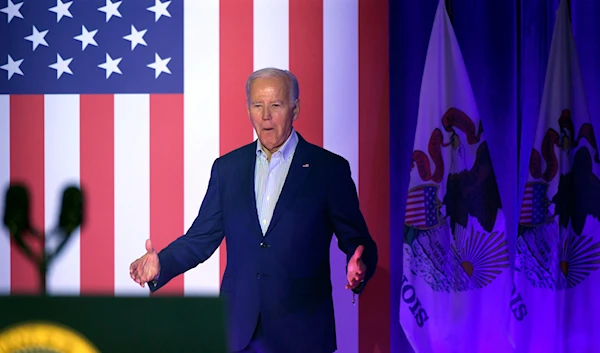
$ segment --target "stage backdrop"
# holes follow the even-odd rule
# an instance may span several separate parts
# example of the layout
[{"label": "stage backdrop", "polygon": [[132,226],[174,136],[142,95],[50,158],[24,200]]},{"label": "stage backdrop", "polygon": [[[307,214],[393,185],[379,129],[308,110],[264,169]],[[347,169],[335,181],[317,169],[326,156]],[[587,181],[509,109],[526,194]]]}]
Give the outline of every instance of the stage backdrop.
[{"label": "stage backdrop", "polygon": [[[485,123],[486,136],[497,179],[507,223],[510,255],[514,258],[520,207],[523,197],[533,142],[538,121],[551,42],[559,1],[551,0],[482,2],[470,0],[451,0],[449,8],[455,33],[463,56],[481,118]],[[390,117],[391,223],[391,352],[413,352],[403,333],[398,317],[401,298],[404,215],[409,182],[410,163],[412,155],[421,84],[426,54],[438,0],[390,2],[390,81],[391,113]],[[572,23],[591,120],[598,127],[600,111],[599,93],[600,72],[597,68],[597,58],[600,53],[600,39],[595,19],[600,16],[600,4],[594,1],[572,0]],[[518,289],[513,292],[511,287],[511,301],[516,307],[493,308],[497,310],[511,310],[515,322],[522,313],[523,297]],[[591,318],[585,323],[592,328],[596,321]],[[513,336],[518,330],[518,323],[513,322]],[[506,324],[507,337],[511,328]],[[539,335],[538,342],[546,341]],[[478,336],[468,336],[474,341]]]},{"label": "stage backdrop", "polygon": [[[333,240],[331,253],[339,352],[388,352],[390,341],[388,319],[390,310],[389,265],[389,158],[388,3],[383,0],[206,0],[66,1],[0,0],[0,166],[0,185],[4,191],[10,182],[26,182],[32,191],[33,226],[48,229],[56,226],[62,188],[72,183],[81,186],[87,198],[85,224],[49,272],[49,294],[84,295],[92,294],[148,296],[148,289],[137,286],[128,275],[129,264],[144,253],[144,241],[150,237],[158,250],[185,232],[195,218],[206,189],[211,165],[216,158],[255,139],[245,107],[245,81],[253,70],[270,66],[292,70],[300,81],[301,114],[295,128],[309,141],[348,158],[367,222],[380,250],[379,269],[361,299],[353,306],[351,293],[345,290],[345,258]],[[172,281],[159,293],[177,296],[217,295],[226,260],[226,250],[223,245],[208,261]],[[0,230],[0,291],[4,294],[35,293],[39,290],[33,268],[9,241],[5,227]],[[53,247],[53,239],[45,239],[45,246]]]}]

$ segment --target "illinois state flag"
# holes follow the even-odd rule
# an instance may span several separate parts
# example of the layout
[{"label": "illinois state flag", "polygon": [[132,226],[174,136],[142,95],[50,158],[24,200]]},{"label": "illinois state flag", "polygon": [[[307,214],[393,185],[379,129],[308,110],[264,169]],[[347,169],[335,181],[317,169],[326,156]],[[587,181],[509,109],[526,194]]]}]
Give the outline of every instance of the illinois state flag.
[{"label": "illinois state flag", "polygon": [[597,298],[600,293],[600,187],[600,163],[597,146],[585,96],[576,48],[571,26],[567,1],[562,0],[559,5],[552,40],[537,128],[532,148],[528,176],[520,216],[515,276],[519,302],[513,305],[512,335],[519,351],[568,352],[588,352],[600,350],[600,344],[597,338],[600,303]]},{"label": "illinois state flag", "polygon": [[491,157],[483,133],[483,127],[457,40],[442,0],[437,9],[429,44],[422,81],[417,124],[405,217],[403,274],[401,287],[400,321],[407,336],[416,352],[470,352],[509,351],[508,334],[509,313],[506,309],[511,289],[511,279],[505,222]]}]

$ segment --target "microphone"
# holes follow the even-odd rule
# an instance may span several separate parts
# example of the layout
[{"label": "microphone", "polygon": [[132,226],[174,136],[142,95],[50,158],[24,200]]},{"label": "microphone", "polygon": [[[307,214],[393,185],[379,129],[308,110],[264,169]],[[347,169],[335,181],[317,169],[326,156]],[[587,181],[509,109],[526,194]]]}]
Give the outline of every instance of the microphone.
[{"label": "microphone", "polygon": [[28,192],[24,185],[18,184],[14,184],[9,187],[6,193],[4,219],[4,224],[16,238],[20,238],[23,232],[31,229],[29,216],[30,204],[30,197]]},{"label": "microphone", "polygon": [[[81,190],[77,187],[73,186],[69,186],[64,190],[62,198],[61,210],[57,229],[55,228],[54,232],[61,233],[58,245],[54,251],[49,251],[44,244],[45,237],[50,236],[53,232],[49,232],[38,231],[33,228],[30,222],[29,212],[30,210],[30,195],[25,185],[17,184],[12,184],[6,192],[4,217],[4,225],[10,230],[10,235],[14,240],[16,244],[29,259],[37,266],[42,294],[45,295],[47,290],[46,279],[48,268],[55,258],[63,249],[67,243],[75,229],[83,224],[83,217],[84,197]],[[26,235],[32,235],[42,242],[41,247],[41,252],[35,253],[30,242],[25,240]]]},{"label": "microphone", "polygon": [[8,189],[6,193],[4,219],[4,224],[9,230],[10,235],[14,240],[16,245],[21,249],[25,256],[37,264],[40,264],[39,259],[25,240],[25,234],[27,233],[40,239],[40,234],[31,227],[29,215],[30,205],[30,196],[26,187],[21,184],[13,184]]},{"label": "microphone", "polygon": [[84,201],[82,191],[78,188],[74,186],[69,186],[64,190],[62,199],[61,210],[59,218],[58,230],[62,233],[62,238],[59,244],[53,252],[49,254],[47,254],[48,262],[52,261],[63,249],[66,245],[75,229],[83,223],[83,205]]},{"label": "microphone", "polygon": [[66,236],[70,235],[73,231],[83,223],[83,208],[84,200],[82,191],[78,188],[74,186],[70,186],[64,190],[59,221],[59,228],[64,232]]}]

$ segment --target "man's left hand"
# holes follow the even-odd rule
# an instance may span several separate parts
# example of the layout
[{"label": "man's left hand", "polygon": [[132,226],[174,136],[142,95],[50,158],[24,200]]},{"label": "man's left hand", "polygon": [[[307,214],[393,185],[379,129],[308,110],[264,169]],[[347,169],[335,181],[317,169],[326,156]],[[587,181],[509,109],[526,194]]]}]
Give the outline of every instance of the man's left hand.
[{"label": "man's left hand", "polygon": [[344,287],[347,289],[354,289],[360,286],[360,284],[364,281],[366,270],[366,266],[361,259],[364,248],[361,244],[355,251],[348,263],[347,270],[347,278],[348,284]]}]

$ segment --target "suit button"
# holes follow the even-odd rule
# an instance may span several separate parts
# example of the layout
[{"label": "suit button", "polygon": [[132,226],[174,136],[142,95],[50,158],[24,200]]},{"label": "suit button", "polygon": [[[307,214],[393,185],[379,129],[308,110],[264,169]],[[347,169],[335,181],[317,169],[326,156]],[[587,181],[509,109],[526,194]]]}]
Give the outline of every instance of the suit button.
[{"label": "suit button", "polygon": [[256,278],[257,276],[257,280],[258,278],[260,281],[261,277],[260,273],[257,273]]},{"label": "suit button", "polygon": [[262,248],[267,248],[268,245],[266,244],[268,243],[262,242],[260,244],[261,249]]}]

